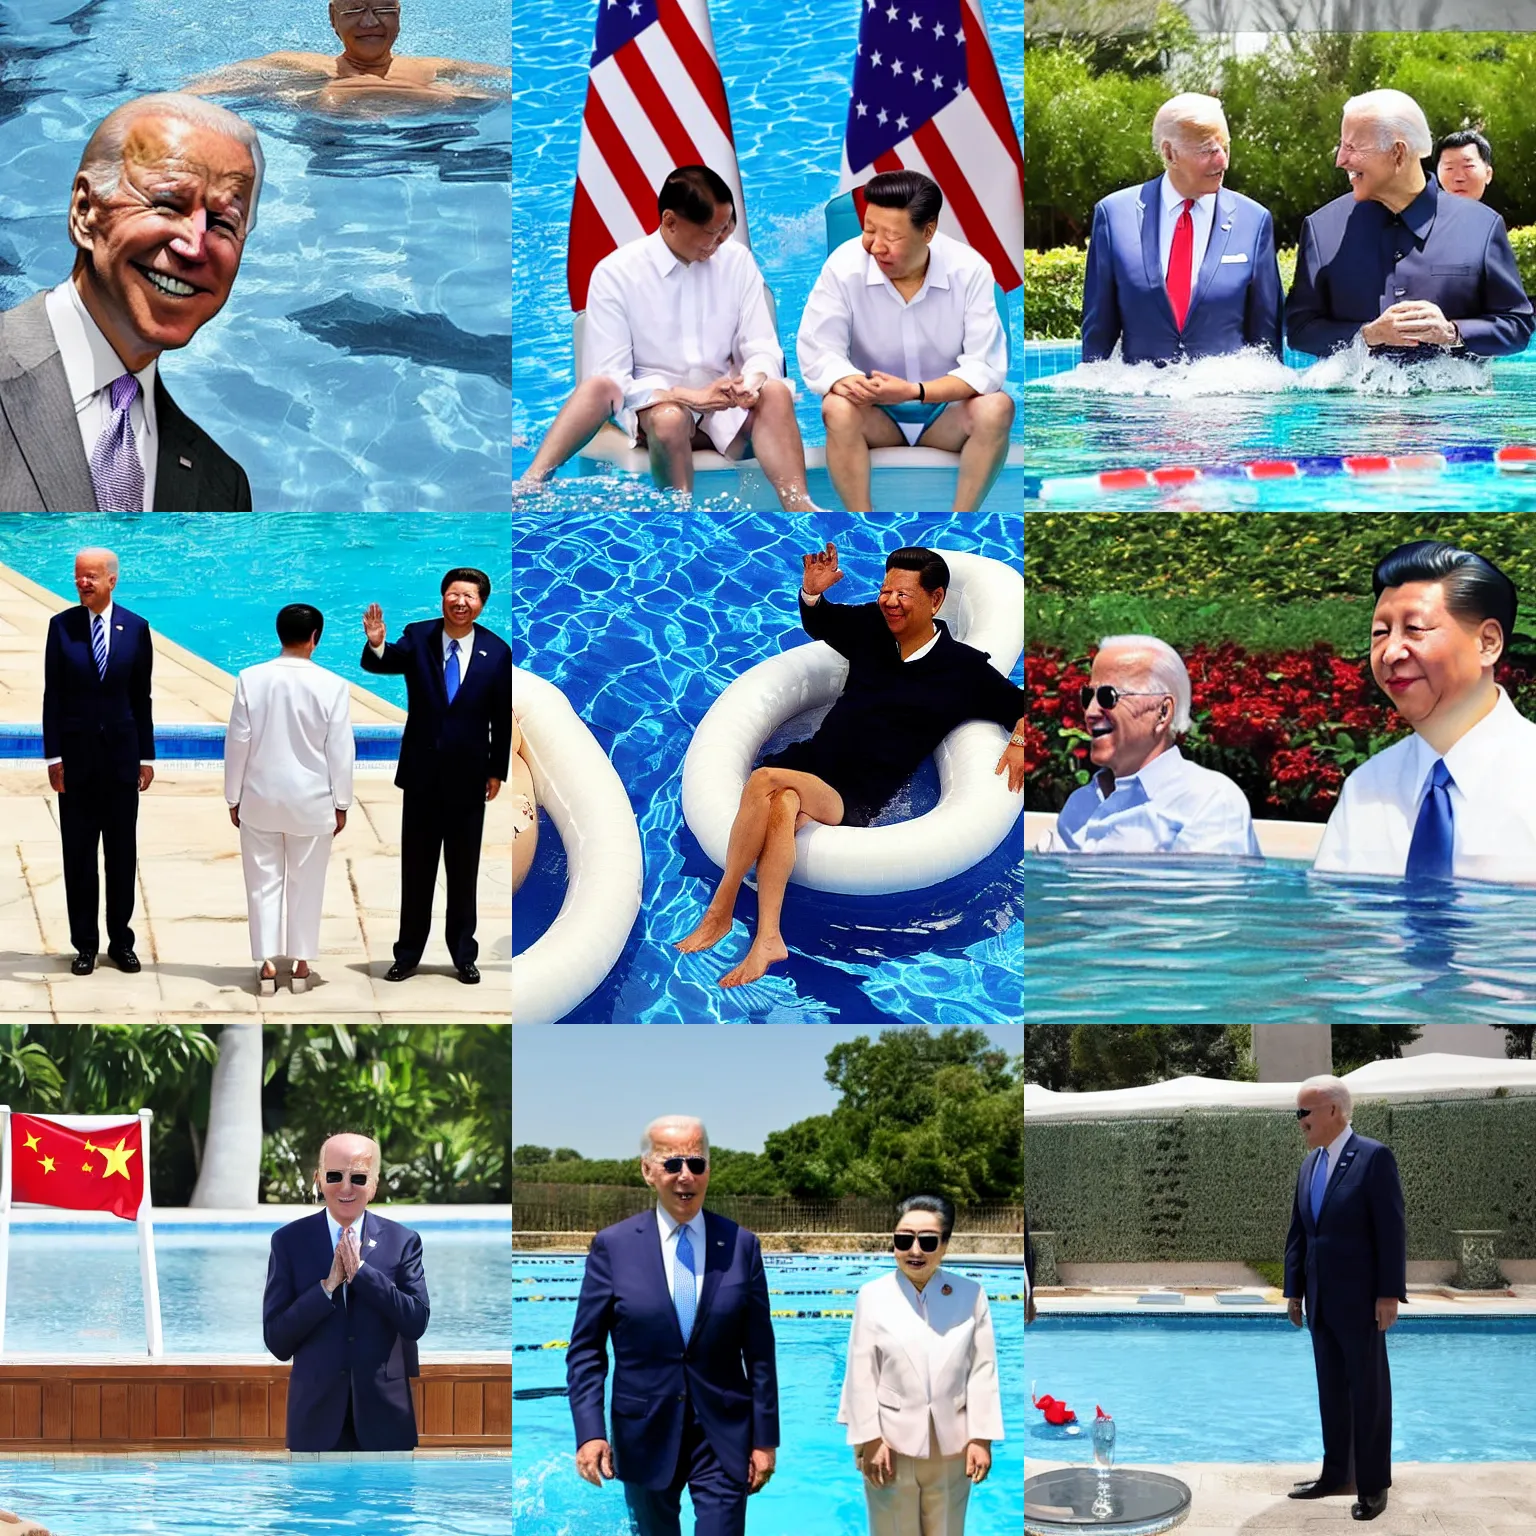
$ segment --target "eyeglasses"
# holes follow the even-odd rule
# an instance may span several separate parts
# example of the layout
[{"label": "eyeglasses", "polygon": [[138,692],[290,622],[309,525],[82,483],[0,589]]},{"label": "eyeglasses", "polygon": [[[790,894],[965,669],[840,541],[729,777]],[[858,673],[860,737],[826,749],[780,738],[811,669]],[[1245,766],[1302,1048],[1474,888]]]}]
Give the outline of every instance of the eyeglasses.
[{"label": "eyeglasses", "polygon": [[915,1239],[923,1252],[930,1253],[935,1252],[940,1245],[941,1235],[931,1232],[915,1233],[908,1231],[899,1231],[893,1234],[893,1246],[896,1250],[904,1252],[910,1250]]},{"label": "eyeglasses", "polygon": [[708,1160],[703,1157],[670,1157],[660,1160],[661,1167],[669,1174],[679,1174],[686,1163],[689,1172],[696,1176],[702,1176],[708,1168]]},{"label": "eyeglasses", "polygon": [[1312,1109],[1308,1108],[1299,1108],[1294,1111],[1295,1117],[1298,1121],[1305,1119],[1312,1113]]},{"label": "eyeglasses", "polygon": [[[369,1174],[365,1172],[352,1172],[349,1177],[351,1185],[360,1187],[365,1186],[369,1181]],[[340,1171],[331,1170],[325,1172],[325,1183],[330,1184],[340,1184],[343,1180],[344,1174]]]},{"label": "eyeglasses", "polygon": [[349,19],[360,16],[366,11],[371,11],[376,18],[383,19],[393,16],[398,16],[400,9],[399,4],[385,4],[357,6],[339,9],[338,16]]},{"label": "eyeglasses", "polygon": [[1081,686],[1079,691],[1081,708],[1086,710],[1095,698],[1103,710],[1112,710],[1121,698],[1134,696],[1171,697],[1166,692],[1151,690],[1124,690],[1105,684],[1095,686],[1086,684]]}]

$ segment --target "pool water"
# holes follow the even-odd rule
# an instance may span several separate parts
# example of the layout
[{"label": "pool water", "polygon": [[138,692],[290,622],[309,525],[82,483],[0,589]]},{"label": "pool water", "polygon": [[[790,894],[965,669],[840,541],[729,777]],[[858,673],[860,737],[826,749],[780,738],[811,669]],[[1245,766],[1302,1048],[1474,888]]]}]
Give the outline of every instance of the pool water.
[{"label": "pool water", "polygon": [[[775,1478],[751,1502],[750,1527],[755,1536],[852,1536],[866,1529],[865,1499],[843,1426],[836,1424],[850,1325],[850,1316],[774,1318],[782,1435]],[[598,1490],[581,1481],[575,1472],[573,1435],[566,1397],[564,1349],[536,1349],[513,1356],[513,1529],[543,1536],[612,1536],[625,1529],[622,1488],[615,1483]],[[1027,1415],[1024,1381],[1022,1301],[991,1301],[1003,1398],[1005,1439],[994,1444],[992,1474],[972,1495],[965,1524],[969,1536],[1016,1536],[1022,1525],[1023,1446]],[[891,1258],[763,1255],[773,1311],[851,1313],[858,1287],[888,1271]],[[568,1339],[585,1261],[575,1256],[561,1260],[515,1260],[515,1294],[525,1290],[532,1299],[514,1305],[514,1336],[520,1345]],[[1023,1295],[1022,1265],[958,1263],[950,1268],[983,1284],[991,1298]],[[692,1530],[689,1501],[684,1498],[684,1532]]]},{"label": "pool water", "polygon": [[1032,1022],[1427,1023],[1450,1019],[1499,1025],[1530,1023],[1536,1003],[1536,888],[1459,882],[1440,894],[1413,893],[1396,880],[1312,876],[1305,864],[1161,858],[1134,862],[1093,857],[1030,856],[1022,880],[1027,905],[1025,1002]]},{"label": "pool water", "polygon": [[[426,115],[370,119],[316,116],[260,98],[218,97],[259,129],[267,171],[256,220],[231,298],[182,354],[164,359],[165,382],[181,407],[247,469],[256,509],[487,510],[503,505],[510,482],[510,96]],[[62,281],[72,264],[64,213],[79,154],[92,129],[112,108],[137,95],[178,88],[194,76],[237,60],[283,49],[338,51],[323,5],[230,7],[210,0],[29,1],[0,8],[0,218],[0,309]],[[505,0],[446,0],[430,7],[406,7],[400,50],[510,65]]]},{"label": "pool water", "polygon": [[[120,1223],[113,1229],[12,1224],[5,1339],[6,1354],[120,1355],[145,1353],[144,1315],[136,1235],[132,1224]],[[262,1305],[273,1225],[235,1230],[178,1225],[157,1226],[155,1244],[165,1350],[171,1354],[267,1354],[262,1335]],[[405,1223],[421,1233],[431,1318],[421,1346],[425,1353],[506,1351],[511,1333],[509,1223],[492,1221],[439,1223],[424,1220]],[[57,1277],[67,1268],[68,1288],[61,1292]]]},{"label": "pool water", "polygon": [[115,596],[168,638],[230,673],[276,655],[275,614],[287,602],[310,601],[327,621],[316,662],[404,708],[405,679],[364,674],[358,660],[363,649],[362,612],[370,601],[380,602],[391,639],[409,622],[441,617],[440,582],[446,570],[462,564],[486,571],[493,592],[477,622],[508,638],[509,551],[505,516],[274,514],[223,517],[195,514],[144,513],[0,516],[0,562],[66,598],[72,598],[75,551],[102,544],[118,553],[121,573]]},{"label": "pool water", "polygon": [[[789,886],[781,926],[791,957],[758,982],[726,992],[717,981],[749,948],[743,914],[755,924],[755,895],[745,886],[734,932],[712,951],[684,956],[672,945],[694,927],[720,875],[683,823],[680,799],[683,758],[694,730],[723,687],[750,665],[806,640],[796,609],[801,553],[836,541],[846,575],[836,595],[847,602],[873,600],[889,550],[910,544],[966,549],[1019,565],[1022,517],[948,515],[897,521],[885,517],[649,514],[643,518],[591,511],[552,518],[513,514],[515,662],[560,687],[611,758],[639,820],[645,864],[644,893],[637,924],[608,980],[562,1022],[795,1022],[983,1024],[1020,1018],[1023,896],[1020,830],[978,867],[940,886],[904,895],[846,898]],[[566,889],[560,838],[546,821],[531,875],[516,897],[513,954],[531,947],[557,913]],[[932,767],[915,785],[913,811],[932,801]]]},{"label": "pool water", "polygon": [[[800,0],[717,0],[709,7],[718,59],[730,107],[752,248],[777,303],[780,340],[790,378],[799,379],[794,340],[805,302],[826,256],[824,205],[836,192],[861,7]],[[563,0],[521,0],[512,13],[516,56],[515,173],[520,195],[513,222],[513,283],[518,296],[513,352],[513,464],[523,471],[575,380],[565,256],[596,8]],[[643,481],[567,480],[577,469],[574,460],[553,485],[556,506],[600,502],[617,510],[670,507],[672,498]],[[996,3],[985,6],[989,37],[1016,127],[1022,121],[1023,27],[1021,7]],[[800,382],[796,410],[806,445],[825,443],[818,398]],[[1006,470],[988,501],[993,508],[1017,505],[1020,472]],[[1013,357],[1017,358],[1022,334],[1022,290],[1015,290],[1007,304]],[[831,505],[825,472],[813,475],[812,494]],[[1024,442],[1022,409],[1015,416],[1015,441]],[[708,505],[727,506],[729,498],[710,495]]]},{"label": "pool water", "polygon": [[[1433,364],[1421,374],[1392,364],[1372,364],[1366,371],[1338,356],[1304,372],[1264,357],[1210,358],[1179,369],[1103,363],[1061,372],[1069,357],[1044,354],[1050,373],[1027,387],[1026,497],[1038,497],[1041,479],[1136,467],[1227,464],[1311,455],[1424,453],[1462,446],[1536,443],[1536,358],[1498,359],[1486,370],[1461,360]],[[1338,474],[1289,480],[1223,479],[1160,489],[1092,493],[1092,504],[1126,509],[1241,510],[1536,510],[1536,475],[1507,473],[1481,463],[1430,475],[1357,478]]]},{"label": "pool water", "polygon": [[[1311,1339],[1282,1316],[1238,1317],[1069,1316],[1042,1314],[1030,1328],[1025,1364],[1034,1395],[1061,1398],[1086,1425],[1099,1405],[1116,1420],[1116,1460],[1127,1464],[1213,1461],[1320,1463],[1322,1447]],[[1536,1392],[1529,1369],[1536,1338],[1536,1318],[1412,1319],[1410,1305],[1387,1337],[1393,1392],[1393,1460],[1427,1462],[1536,1461]],[[1091,1463],[1090,1437],[1045,1424],[1041,1413],[1030,1408],[1027,1444],[1031,1457]]]},{"label": "pool water", "polygon": [[158,1461],[115,1457],[51,1463],[11,1458],[0,1475],[0,1505],[23,1512],[61,1536],[301,1536],[508,1536],[507,1504],[513,1481],[509,1457],[381,1459],[355,1465],[351,1457],[302,1461],[239,1459]]}]

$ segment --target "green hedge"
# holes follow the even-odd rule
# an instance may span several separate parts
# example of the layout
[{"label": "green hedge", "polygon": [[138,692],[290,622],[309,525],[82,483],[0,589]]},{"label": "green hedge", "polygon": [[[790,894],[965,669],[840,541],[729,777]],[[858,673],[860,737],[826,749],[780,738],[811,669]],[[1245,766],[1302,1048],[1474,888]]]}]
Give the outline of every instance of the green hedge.
[{"label": "green hedge", "polygon": [[[1055,1232],[1058,1263],[1230,1262],[1282,1256],[1304,1146],[1294,1120],[1284,1112],[1202,1111],[1157,1118],[1025,1124],[1025,1201],[1033,1228]],[[1402,1175],[1408,1217],[1408,1256],[1412,1261],[1454,1258],[1450,1228],[1492,1222],[1506,1229],[1499,1254],[1510,1259],[1536,1258],[1536,1170],[1528,1154],[1536,1139],[1536,1098],[1494,1098],[1410,1103],[1361,1103],[1352,1117],[1356,1131],[1391,1145]]]}]

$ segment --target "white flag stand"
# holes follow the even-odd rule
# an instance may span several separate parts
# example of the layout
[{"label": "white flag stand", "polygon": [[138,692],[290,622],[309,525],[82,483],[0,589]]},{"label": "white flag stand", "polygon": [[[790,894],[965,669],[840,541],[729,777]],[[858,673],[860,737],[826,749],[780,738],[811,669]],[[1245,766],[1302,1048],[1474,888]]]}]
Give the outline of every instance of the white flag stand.
[{"label": "white flag stand", "polygon": [[[157,1358],[164,1354],[162,1326],[154,1243],[149,1151],[152,1109],[142,1108],[136,1116],[113,1115],[97,1116],[62,1115],[30,1112],[73,1130],[91,1132],[125,1127],[137,1120],[141,1128],[143,1195],[135,1221],[144,1305],[147,1350],[150,1357]],[[0,1354],[4,1348],[13,1176],[10,1131],[11,1107],[0,1103]]]}]

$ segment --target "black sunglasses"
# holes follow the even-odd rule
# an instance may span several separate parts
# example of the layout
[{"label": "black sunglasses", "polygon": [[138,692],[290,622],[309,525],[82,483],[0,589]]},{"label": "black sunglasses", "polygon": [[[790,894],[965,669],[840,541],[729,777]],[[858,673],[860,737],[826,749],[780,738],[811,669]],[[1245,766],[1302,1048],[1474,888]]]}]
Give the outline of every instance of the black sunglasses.
[{"label": "black sunglasses", "polygon": [[1299,1108],[1294,1111],[1295,1117],[1298,1121],[1307,1118],[1313,1111],[1309,1108]]},{"label": "black sunglasses", "polygon": [[1079,692],[1081,709],[1086,710],[1095,698],[1103,710],[1112,710],[1121,698],[1134,696],[1169,697],[1165,692],[1148,690],[1123,690],[1107,684],[1097,685],[1086,684],[1081,686]]},{"label": "black sunglasses", "polygon": [[671,1157],[660,1160],[661,1166],[669,1174],[679,1174],[686,1163],[689,1172],[696,1176],[702,1176],[708,1168],[708,1159],[703,1157]]},{"label": "black sunglasses", "polygon": [[904,1252],[910,1250],[915,1239],[923,1252],[931,1253],[936,1251],[942,1240],[940,1234],[931,1232],[915,1233],[907,1231],[899,1231],[893,1234],[893,1246],[896,1250]]},{"label": "black sunglasses", "polygon": [[[351,1172],[350,1177],[350,1183],[355,1186],[365,1186],[369,1180],[369,1175],[364,1172]],[[338,1184],[343,1181],[343,1172],[331,1170],[325,1172],[325,1183],[330,1184]]]}]

